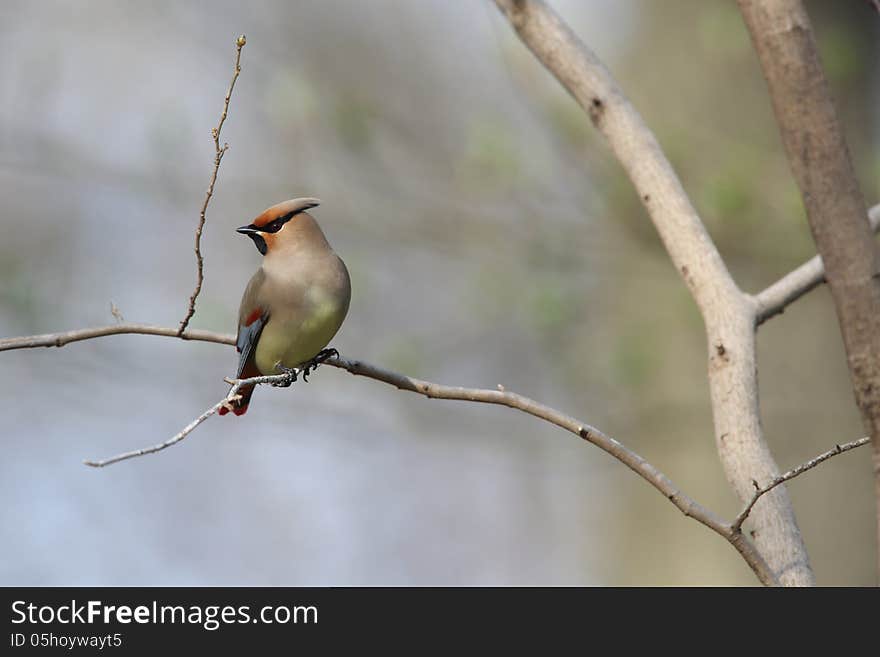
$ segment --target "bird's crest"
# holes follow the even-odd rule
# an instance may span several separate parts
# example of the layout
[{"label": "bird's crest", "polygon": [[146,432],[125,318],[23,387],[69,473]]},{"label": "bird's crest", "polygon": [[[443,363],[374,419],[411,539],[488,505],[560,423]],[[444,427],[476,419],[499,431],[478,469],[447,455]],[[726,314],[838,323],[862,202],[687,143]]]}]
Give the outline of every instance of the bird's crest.
[{"label": "bird's crest", "polygon": [[279,226],[293,218],[296,215],[319,205],[320,201],[315,198],[298,198],[285,201],[275,205],[267,209],[253,221],[252,226],[259,229],[267,228],[271,224],[278,222]]}]

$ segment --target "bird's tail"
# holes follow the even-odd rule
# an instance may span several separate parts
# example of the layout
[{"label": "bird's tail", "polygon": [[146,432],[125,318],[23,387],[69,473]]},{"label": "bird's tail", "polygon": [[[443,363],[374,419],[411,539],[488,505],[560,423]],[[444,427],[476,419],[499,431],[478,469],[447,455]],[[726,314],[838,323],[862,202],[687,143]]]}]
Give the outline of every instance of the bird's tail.
[{"label": "bird's tail", "polygon": [[[221,406],[218,412],[221,415],[225,415],[231,410],[237,417],[246,413],[255,387],[254,385],[247,385],[240,388],[238,392],[239,398],[232,400]],[[253,361],[248,360],[237,376],[240,378],[249,378],[259,376],[260,373]]]},{"label": "bird's tail", "polygon": [[247,411],[255,386],[244,386],[238,390],[239,399],[235,399],[220,407],[219,412],[220,415],[225,415],[231,410],[237,416],[244,415]]}]

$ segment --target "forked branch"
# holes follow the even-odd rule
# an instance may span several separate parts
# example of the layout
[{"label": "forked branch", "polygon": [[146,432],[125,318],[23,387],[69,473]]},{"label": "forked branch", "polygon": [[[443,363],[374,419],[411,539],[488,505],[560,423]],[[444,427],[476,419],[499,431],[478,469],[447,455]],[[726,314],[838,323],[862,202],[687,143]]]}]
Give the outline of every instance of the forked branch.
[{"label": "forked branch", "polygon": [[[763,477],[775,467],[763,442],[757,417],[757,391],[754,376],[754,327],[823,281],[821,261],[811,261],[752,299],[737,288],[657,142],[599,61],[546,5],[536,0],[496,0],[526,43],[585,108],[594,124],[607,138],[632,179],[676,265],[706,319],[712,353],[710,364],[717,369],[710,377],[719,441],[724,442],[724,428],[732,425],[740,445],[747,444],[752,451],[747,459],[727,472],[738,490],[743,468],[754,467],[753,477]],[[761,554],[768,545],[765,536],[777,531],[777,539],[787,539],[790,552],[798,553],[800,539],[788,499],[777,491],[754,512],[756,517],[765,512],[765,524],[771,531],[761,533],[764,543],[757,546],[743,536],[742,526],[759,500],[784,483],[833,456],[867,443],[867,438],[841,445],[782,475],[774,477],[762,488],[758,486],[735,521],[727,523],[681,491],[668,477],[634,451],[594,427],[539,402],[510,391],[448,386],[409,377],[360,361],[337,357],[326,360],[327,364],[431,398],[502,405],[547,421],[602,449],[638,474],[666,497],[678,510],[719,534],[735,547],[764,585],[810,581],[812,574],[804,556],[784,563],[773,549]],[[243,36],[238,41],[235,68],[218,125],[212,130],[215,146],[215,163],[196,232],[197,285],[189,301],[187,314],[177,329],[130,323],[60,333],[0,339],[0,351],[41,347],[60,347],[73,342],[117,334],[144,334],[233,345],[234,335],[187,329],[204,278],[200,239],[221,162],[228,146],[219,142],[239,68]],[[291,373],[236,380],[227,394],[167,441],[102,460],[86,461],[89,466],[101,467],[164,450],[180,442],[237,395],[244,385],[286,382]],[[717,398],[719,390],[738,400],[738,405],[723,405]],[[876,207],[871,215],[875,225],[880,222],[880,212]]]},{"label": "forked branch", "polygon": [[[744,504],[752,497],[751,478],[771,479],[780,473],[764,438],[760,420],[756,360],[754,299],[738,288],[657,139],[602,62],[551,7],[540,0],[494,0],[523,42],[583,108],[586,115],[605,139],[632,182],[673,263],[691,293],[703,317],[707,333],[709,381],[717,450],[729,483]],[[809,585],[815,582],[792,506],[784,487],[775,489],[755,510],[756,545],[785,585]]]},{"label": "forked branch", "polygon": [[[755,296],[757,304],[756,321],[759,325],[776,315],[784,312],[786,307],[819,285],[826,282],[824,264],[820,255],[816,255],[802,265],[787,274]],[[880,228],[880,205],[876,205],[869,210],[869,218],[871,229],[876,233]]]},{"label": "forked branch", "polygon": [[756,489],[752,498],[732,523],[733,530],[739,530],[757,501],[764,495],[778,486],[813,468],[834,456],[838,455],[869,443],[871,437],[864,437],[857,440],[843,444],[839,444],[827,451],[775,478],[770,482],[762,487],[755,481],[752,482]]},{"label": "forked branch", "polygon": [[[496,390],[443,385],[411,377],[361,361],[335,357],[327,360],[325,364],[408,391],[436,399],[467,401],[506,406],[551,423],[598,447],[631,469],[661,493],[686,516],[694,519],[721,536],[737,549],[759,579],[766,585],[777,585],[778,581],[767,563],[754,547],[742,534],[741,527],[759,498],[777,486],[815,467],[827,459],[867,443],[867,438],[838,446],[787,472],[756,491],[751,501],[732,523],[727,523],[684,493],[664,474],[638,454],[596,428],[530,398],[500,388]],[[158,453],[184,440],[196,428],[236,396],[244,385],[277,384],[291,381],[292,373],[228,381],[233,384],[226,396],[206,410],[171,438],[155,445],[122,453],[106,459],[85,461],[86,465],[99,468],[137,457]],[[18,339],[15,348],[61,345],[70,342],[51,343],[44,335]],[[185,338],[227,344],[232,342],[234,336],[215,333],[191,333]],[[150,331],[143,331],[144,326],[134,325],[134,330],[127,332],[175,337],[174,330],[161,327],[147,327]],[[80,339],[89,339],[114,334],[98,329],[77,332]],[[88,331],[90,338],[81,337]]]}]

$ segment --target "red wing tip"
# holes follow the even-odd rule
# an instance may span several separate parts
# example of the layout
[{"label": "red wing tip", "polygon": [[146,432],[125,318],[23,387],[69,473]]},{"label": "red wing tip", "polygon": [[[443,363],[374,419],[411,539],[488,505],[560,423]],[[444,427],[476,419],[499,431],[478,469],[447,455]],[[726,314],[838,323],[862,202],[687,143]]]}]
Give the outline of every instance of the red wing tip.
[{"label": "red wing tip", "polygon": [[221,406],[218,411],[219,415],[222,415],[220,416],[226,415],[229,411],[229,409],[225,406]]},{"label": "red wing tip", "polygon": [[262,309],[257,308],[248,315],[245,321],[245,326],[249,326],[259,319],[262,315]]}]

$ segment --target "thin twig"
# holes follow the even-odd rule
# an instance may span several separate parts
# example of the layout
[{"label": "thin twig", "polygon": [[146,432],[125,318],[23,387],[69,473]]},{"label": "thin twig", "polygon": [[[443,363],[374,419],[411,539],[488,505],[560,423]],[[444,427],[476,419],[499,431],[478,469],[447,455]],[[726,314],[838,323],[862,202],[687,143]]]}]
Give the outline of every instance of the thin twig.
[{"label": "thin twig", "polygon": [[221,162],[228,148],[228,143],[220,144],[220,137],[223,125],[227,117],[232,93],[241,70],[240,64],[241,52],[246,43],[246,35],[240,35],[236,41],[236,56],[233,76],[224,99],[223,110],[218,123],[211,131],[215,149],[214,164],[209,183],[200,213],[199,220],[195,233],[195,243],[194,248],[197,264],[197,281],[194,291],[190,297],[186,315],[180,323],[178,330],[178,336],[183,334],[195,312],[195,304],[204,280],[203,269],[204,263],[200,248],[200,242],[206,219],[206,212],[213,193]]},{"label": "thin twig", "polygon": [[[819,285],[825,283],[825,272],[821,256],[817,255],[769,286],[754,297],[757,303],[756,322],[759,325],[776,315],[784,312],[786,307]],[[880,203],[871,208],[868,213],[871,229],[876,233],[880,228]]]},{"label": "thin twig", "polygon": [[254,377],[241,380],[230,380],[232,386],[224,399],[215,404],[204,412],[173,437],[161,443],[148,447],[127,452],[102,460],[85,460],[84,464],[96,468],[100,468],[133,458],[156,453],[164,450],[184,440],[194,429],[211,416],[217,413],[220,409],[238,396],[238,391],[244,386],[265,383],[282,383],[290,380],[293,375],[291,372],[279,375]]},{"label": "thin twig", "polygon": [[869,443],[870,437],[863,438],[844,444],[839,444],[829,450],[775,478],[764,487],[760,487],[756,481],[752,481],[756,489],[752,498],[735,519],[731,525],[734,531],[739,531],[754,506],[761,497],[776,487],[793,478],[813,468],[832,457]]},{"label": "thin twig", "polygon": [[100,468],[128,459],[158,452],[167,448],[181,441],[195,429],[200,424],[209,417],[217,412],[228,400],[224,399],[219,402],[208,409],[189,424],[175,436],[164,442],[156,445],[127,452],[102,460],[84,460],[83,463],[91,467]]},{"label": "thin twig", "polygon": [[[737,550],[764,585],[778,585],[778,581],[772,570],[753,544],[711,511],[685,494],[664,474],[638,454],[596,428],[532,399],[503,389],[481,389],[442,385],[407,376],[361,361],[335,357],[327,360],[326,364],[346,370],[352,374],[372,379],[435,399],[458,400],[502,405],[547,421],[595,445],[627,466],[659,491],[686,516],[694,519],[723,537]],[[125,324],[49,334],[0,339],[0,351],[44,347],[61,347],[72,342],[119,334],[145,334],[233,345],[235,340],[233,335],[191,330],[179,337],[175,329],[149,325]],[[235,395],[242,386],[286,381],[290,375],[282,374],[231,381],[233,386],[224,399],[213,405],[172,438],[153,446],[128,452],[103,460],[84,462],[93,467],[103,467],[125,460],[162,451],[180,442],[209,417],[214,414]]]}]

